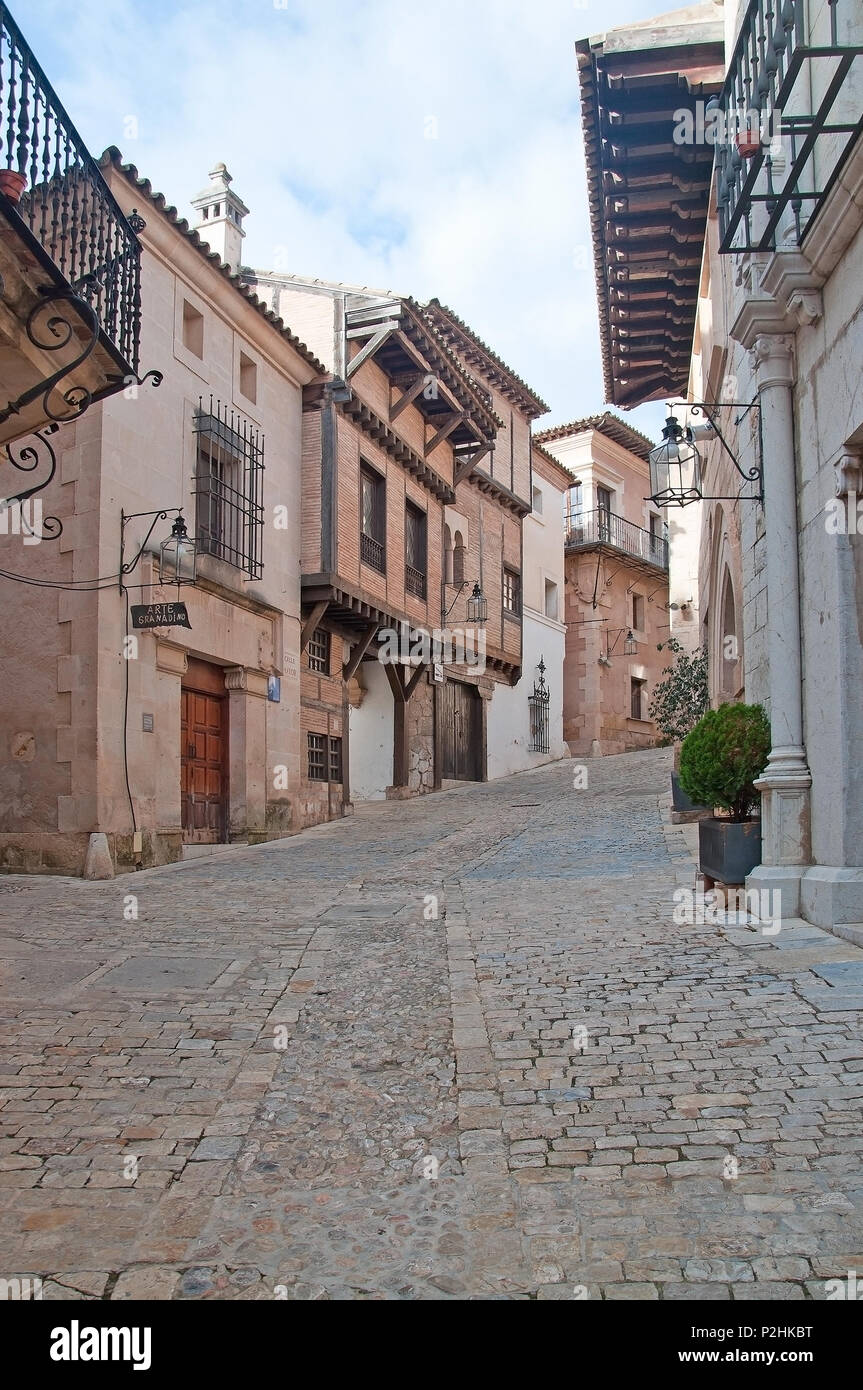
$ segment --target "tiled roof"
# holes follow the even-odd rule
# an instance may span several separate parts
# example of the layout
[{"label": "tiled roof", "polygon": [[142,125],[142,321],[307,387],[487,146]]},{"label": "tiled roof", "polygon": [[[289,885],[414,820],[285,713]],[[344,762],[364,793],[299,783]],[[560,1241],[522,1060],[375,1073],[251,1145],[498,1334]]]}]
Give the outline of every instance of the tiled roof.
[{"label": "tiled roof", "polygon": [[485,361],[484,366],[492,369],[490,375],[504,378],[501,384],[505,394],[516,396],[531,419],[548,412],[549,406],[450,308],[434,297],[423,307],[439,332],[451,333],[453,327],[461,338],[469,341]]},{"label": "tiled roof", "polygon": [[650,450],[655,447],[653,441],[612,412],[605,411],[598,414],[545,430],[534,436],[534,443],[545,444],[591,430],[601,433],[632,453],[646,461]]},{"label": "tiled roof", "polygon": [[201,256],[206,260],[228,280],[247,303],[257,310],[318,375],[329,375],[328,370],[300,339],[296,337],[278,316],[273,313],[221,259],[178,212],[177,208],[168,204],[163,194],[154,191],[149,180],[140,176],[135,166],[124,162],[120,150],[110,145],[98,160],[102,169],[110,165],[123,175],[132,187],[194,246]]}]

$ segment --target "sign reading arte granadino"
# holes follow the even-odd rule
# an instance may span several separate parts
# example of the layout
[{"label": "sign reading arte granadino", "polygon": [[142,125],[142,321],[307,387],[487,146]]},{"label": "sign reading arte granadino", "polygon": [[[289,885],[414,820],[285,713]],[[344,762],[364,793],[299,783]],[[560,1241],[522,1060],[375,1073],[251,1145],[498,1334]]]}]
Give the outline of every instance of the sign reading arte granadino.
[{"label": "sign reading arte granadino", "polygon": [[182,602],[167,602],[131,606],[130,610],[133,629],[149,629],[170,626],[181,626],[191,629],[186,604]]}]

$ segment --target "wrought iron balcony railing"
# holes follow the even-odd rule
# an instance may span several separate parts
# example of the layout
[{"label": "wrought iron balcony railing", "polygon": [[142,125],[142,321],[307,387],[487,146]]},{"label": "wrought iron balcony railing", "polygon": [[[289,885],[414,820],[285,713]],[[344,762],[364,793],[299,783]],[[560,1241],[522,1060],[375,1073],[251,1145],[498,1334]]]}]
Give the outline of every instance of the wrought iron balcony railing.
[{"label": "wrought iron balcony railing", "polygon": [[425,599],[426,595],[426,578],[425,574],[406,563],[405,568],[405,591],[421,599]]},{"label": "wrought iron balcony railing", "polygon": [[124,214],[5,5],[0,2],[0,172],[7,172],[0,189],[8,199],[2,206],[5,214],[19,217],[75,295],[91,309],[102,332],[136,375],[138,371],[140,323],[140,245],[135,230]]},{"label": "wrought iron balcony railing", "polygon": [[361,536],[361,558],[363,563],[373,568],[382,574],[386,573],[385,554],[384,544],[362,531]]},{"label": "wrought iron balcony railing", "polygon": [[[778,232],[785,244],[793,237],[799,247],[817,216],[863,128],[863,120],[848,81],[852,66],[861,55],[859,0],[844,0],[844,13],[840,16],[840,0],[828,0],[817,12],[810,0],[749,0],[720,97],[715,147],[721,253],[775,249]],[[846,42],[856,33],[858,43]]]},{"label": "wrought iron balcony railing", "polygon": [[581,514],[572,513],[567,518],[566,548],[570,550],[599,545],[605,545],[641,561],[661,569],[668,569],[669,561],[668,541],[608,510],[599,509]]}]

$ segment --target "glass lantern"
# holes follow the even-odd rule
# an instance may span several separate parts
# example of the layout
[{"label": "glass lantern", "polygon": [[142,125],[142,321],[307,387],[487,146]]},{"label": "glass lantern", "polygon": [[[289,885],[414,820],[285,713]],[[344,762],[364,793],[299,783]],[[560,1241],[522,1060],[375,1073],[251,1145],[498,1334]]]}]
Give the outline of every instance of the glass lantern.
[{"label": "glass lantern", "polygon": [[681,426],[674,416],[669,415],[663,430],[663,443],[651,450],[648,457],[650,474],[651,500],[659,507],[674,505],[683,506],[702,499],[702,485],[699,453],[695,446],[685,435]]},{"label": "glass lantern", "polygon": [[479,582],[476,580],[471,594],[467,601],[467,621],[483,625],[487,620],[488,612],[488,603],[482,592]]},{"label": "glass lantern", "polygon": [[184,518],[180,512],[174,522],[170,537],[161,543],[159,555],[159,576],[161,584],[170,584],[186,582],[194,582],[196,575],[196,543],[188,535]]}]

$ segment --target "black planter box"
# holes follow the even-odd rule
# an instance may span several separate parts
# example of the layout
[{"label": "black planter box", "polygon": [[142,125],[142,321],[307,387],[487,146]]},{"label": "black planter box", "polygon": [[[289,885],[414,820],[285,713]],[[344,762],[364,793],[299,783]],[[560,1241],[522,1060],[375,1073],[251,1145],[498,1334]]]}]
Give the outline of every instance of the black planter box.
[{"label": "black planter box", "polygon": [[757,819],[741,822],[734,822],[713,817],[708,817],[699,821],[699,868],[706,877],[727,885],[743,885],[747,875],[761,863],[761,820]]},{"label": "black planter box", "polygon": [[707,812],[710,808],[697,804],[685,793],[680,785],[678,773],[671,771],[672,793],[672,809],[677,812],[689,813],[694,812]]}]

